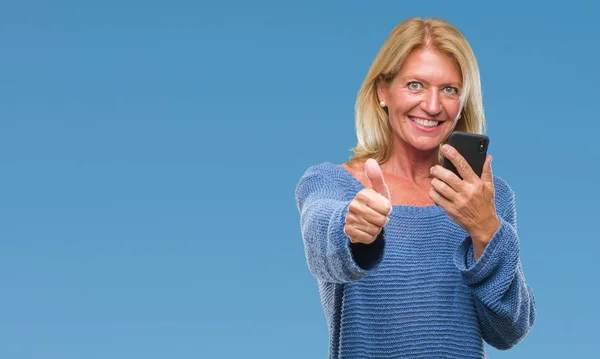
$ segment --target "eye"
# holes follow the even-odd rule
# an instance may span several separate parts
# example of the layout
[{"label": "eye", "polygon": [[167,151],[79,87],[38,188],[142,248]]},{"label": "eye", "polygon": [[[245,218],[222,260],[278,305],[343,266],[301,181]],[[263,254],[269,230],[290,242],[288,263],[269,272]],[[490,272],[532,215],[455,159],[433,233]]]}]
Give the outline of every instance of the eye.
[{"label": "eye", "polygon": [[459,88],[448,86],[443,89],[443,91],[444,93],[454,95],[458,94],[459,90],[457,89]]},{"label": "eye", "polygon": [[412,81],[407,84],[407,87],[412,90],[419,90],[423,88],[422,84],[420,82]]}]

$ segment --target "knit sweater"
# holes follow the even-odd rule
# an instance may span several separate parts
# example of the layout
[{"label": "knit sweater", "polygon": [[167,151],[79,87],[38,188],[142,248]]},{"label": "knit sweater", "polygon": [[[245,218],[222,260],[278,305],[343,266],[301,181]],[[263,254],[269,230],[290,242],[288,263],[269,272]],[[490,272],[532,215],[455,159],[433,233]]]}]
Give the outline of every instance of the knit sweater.
[{"label": "knit sweater", "polygon": [[478,261],[474,262],[472,241],[467,232],[458,226],[440,206],[412,206],[394,205],[388,223],[372,244],[351,244],[343,229],[349,203],[364,186],[343,167],[326,162],[308,168],[297,184],[295,197],[300,216],[301,231],[308,268],[316,278],[329,333],[329,358],[375,359],[408,358],[487,358],[484,341],[499,349],[511,348],[525,337],[535,320],[535,302],[533,294],[525,279],[520,261],[514,192],[504,180],[494,176],[496,210],[501,223]]}]

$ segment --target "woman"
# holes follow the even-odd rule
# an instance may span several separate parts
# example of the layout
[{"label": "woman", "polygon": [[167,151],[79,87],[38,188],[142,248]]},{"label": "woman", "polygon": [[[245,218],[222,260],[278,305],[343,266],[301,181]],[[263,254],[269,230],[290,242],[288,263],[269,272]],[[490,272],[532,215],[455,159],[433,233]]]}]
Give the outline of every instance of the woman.
[{"label": "woman", "polygon": [[[444,143],[453,130],[482,133],[485,123],[478,66],[470,45],[457,29],[444,21],[430,19],[425,21],[414,18],[401,23],[393,30],[374,61],[359,92],[356,105],[356,123],[358,142],[348,163],[337,165],[327,162],[310,167],[297,184],[296,197],[308,267],[317,280],[329,331],[329,358],[486,358],[484,341],[499,349],[511,348],[526,336],[535,319],[535,298],[525,279],[520,262],[514,193],[506,182],[491,174],[491,156],[487,157],[481,177],[477,176],[455,149]],[[447,157],[459,169],[462,179],[439,165],[442,157]]]}]

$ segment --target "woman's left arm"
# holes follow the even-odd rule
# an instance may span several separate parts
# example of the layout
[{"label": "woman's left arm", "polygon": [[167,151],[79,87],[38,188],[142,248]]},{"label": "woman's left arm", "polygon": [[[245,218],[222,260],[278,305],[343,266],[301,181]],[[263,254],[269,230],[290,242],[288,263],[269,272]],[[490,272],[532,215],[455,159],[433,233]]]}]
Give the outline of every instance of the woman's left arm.
[{"label": "woman's left arm", "polygon": [[519,248],[519,240],[516,228],[516,210],[514,198],[514,194],[510,192],[510,199],[505,212],[500,218],[500,226],[489,242],[480,258],[476,262],[474,258],[473,240],[470,236],[466,238],[457,250],[454,261],[460,272],[465,283],[472,289],[474,296],[481,327],[482,335],[486,342],[498,349],[504,350],[513,347],[527,335],[535,320],[535,299],[532,291],[526,282],[520,261]]},{"label": "woman's left arm", "polygon": [[[481,178],[477,177],[461,155],[449,146],[443,146],[445,156],[453,162],[464,180],[460,179],[451,172],[439,166],[432,168],[432,185],[431,198],[446,210],[451,218],[465,229],[469,235],[460,245],[454,259],[464,281],[473,291],[483,337],[486,342],[498,349],[504,350],[513,347],[527,335],[535,320],[535,299],[532,291],[526,282],[520,261],[519,240],[517,230],[516,209],[514,192],[506,184],[497,190],[502,191],[496,196],[490,163],[491,157],[486,160]],[[499,204],[500,211],[496,212],[495,196],[503,202]]]}]

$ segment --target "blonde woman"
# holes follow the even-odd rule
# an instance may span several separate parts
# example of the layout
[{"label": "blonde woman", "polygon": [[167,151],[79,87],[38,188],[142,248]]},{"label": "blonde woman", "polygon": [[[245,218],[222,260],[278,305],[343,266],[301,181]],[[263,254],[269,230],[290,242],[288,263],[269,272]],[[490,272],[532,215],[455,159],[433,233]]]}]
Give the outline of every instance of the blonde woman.
[{"label": "blonde woman", "polygon": [[[525,337],[535,321],[535,299],[526,282],[520,261],[514,192],[506,182],[491,173],[491,155],[486,160],[481,177],[477,176],[456,150],[444,142],[454,130],[478,133],[486,131],[478,66],[470,44],[455,27],[442,20],[412,18],[395,27],[377,55],[360,89],[356,103],[356,127],[358,142],[349,161],[339,165],[327,162],[312,166],[303,175],[296,187],[296,202],[300,213],[301,231],[309,270],[316,277],[329,330],[329,358],[486,358],[484,341],[499,349],[511,348]],[[440,165],[442,157],[447,157],[459,170],[462,179]]]}]

